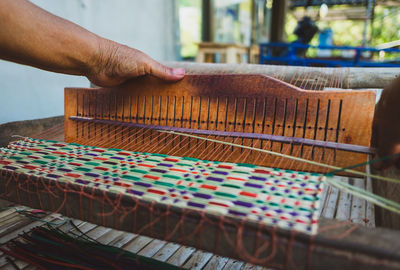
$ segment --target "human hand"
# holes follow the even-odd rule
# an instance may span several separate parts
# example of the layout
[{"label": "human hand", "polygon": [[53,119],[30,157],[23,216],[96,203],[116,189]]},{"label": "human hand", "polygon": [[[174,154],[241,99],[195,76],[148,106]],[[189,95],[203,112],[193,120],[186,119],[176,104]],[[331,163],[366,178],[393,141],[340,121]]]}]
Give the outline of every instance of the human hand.
[{"label": "human hand", "polygon": [[118,85],[132,78],[145,75],[151,75],[167,81],[176,81],[182,79],[185,74],[185,70],[182,68],[170,68],[163,65],[152,59],[152,58],[140,51],[108,40],[101,40],[99,43],[99,49],[93,57],[91,68],[86,76],[93,83],[98,86],[106,87],[110,87]]},{"label": "human hand", "polygon": [[[377,105],[373,121],[372,142],[372,146],[377,148],[377,158],[381,158],[400,153],[400,76],[392,84],[385,88]],[[377,169],[385,169],[394,165],[400,169],[400,156],[395,156],[372,165]]]}]

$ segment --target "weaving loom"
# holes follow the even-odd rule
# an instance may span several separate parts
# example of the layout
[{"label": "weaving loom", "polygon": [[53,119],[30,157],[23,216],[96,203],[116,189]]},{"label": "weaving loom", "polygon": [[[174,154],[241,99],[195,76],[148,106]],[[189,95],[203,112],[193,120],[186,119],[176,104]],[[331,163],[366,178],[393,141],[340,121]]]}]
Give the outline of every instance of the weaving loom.
[{"label": "weaving loom", "polygon": [[[128,150],[145,151],[232,162],[242,162],[272,167],[289,168],[293,170],[322,171],[319,166],[304,167],[304,163],[289,162],[270,155],[258,156],[254,152],[242,149],[234,148],[226,154],[226,147],[187,138],[182,144],[183,137],[173,135],[164,136],[157,131],[163,129],[228,139],[231,142],[259,148],[267,148],[275,152],[285,153],[342,167],[348,166],[366,161],[370,140],[375,97],[375,93],[368,91],[305,91],[272,78],[258,75],[190,75],[180,82],[172,84],[151,78],[140,78],[132,84],[114,89],[67,89],[65,93],[66,102],[65,113],[65,141],[70,142],[120,148]],[[210,155],[208,151],[222,151]],[[111,127],[115,132],[110,132]]]},{"label": "weaving loom", "polygon": [[[375,93],[368,91],[306,91],[269,77],[254,75],[192,75],[177,83],[166,83],[153,78],[140,78],[116,89],[65,89],[65,143],[27,138],[12,143],[1,151],[0,167],[4,184],[0,189],[3,198],[96,223],[187,245],[260,264],[278,268],[310,267],[310,238],[317,232],[317,213],[322,182],[333,168],[342,168],[365,162],[372,151],[369,147],[375,98]],[[292,258],[288,254],[291,249],[303,245],[309,246],[303,253]],[[350,170],[336,170],[338,174],[350,175]],[[286,252],[275,248],[277,244],[289,248]],[[290,159],[286,156],[309,160],[313,163]],[[327,164],[332,167],[321,166],[317,163]],[[360,166],[355,170],[362,171],[364,167]],[[268,151],[282,154],[277,156]]]}]

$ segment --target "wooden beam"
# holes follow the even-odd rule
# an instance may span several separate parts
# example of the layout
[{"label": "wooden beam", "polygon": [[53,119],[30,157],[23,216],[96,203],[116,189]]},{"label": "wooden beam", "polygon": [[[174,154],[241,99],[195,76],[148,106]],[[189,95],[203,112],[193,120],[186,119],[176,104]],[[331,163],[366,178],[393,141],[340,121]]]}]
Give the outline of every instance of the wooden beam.
[{"label": "wooden beam", "polygon": [[400,2],[397,0],[376,0],[376,5],[384,6],[395,7],[400,7]]},{"label": "wooden beam", "polygon": [[[91,222],[103,226],[135,233],[195,247],[221,255],[273,268],[298,269],[396,269],[400,268],[400,232],[384,229],[372,229],[345,221],[341,222],[321,219],[319,233],[313,237],[292,231],[282,230],[242,219],[230,217],[223,217],[194,210],[184,210],[173,205],[167,206],[159,203],[142,201],[126,195],[109,192],[104,192],[94,188],[58,182],[44,178],[27,177],[21,174],[17,176],[2,172],[1,179],[4,184],[0,186],[1,197],[7,200],[52,212],[57,211],[70,217]],[[258,256],[254,256],[257,250],[261,251]],[[258,249],[264,245],[265,249]]]},{"label": "wooden beam", "polygon": [[[10,141],[16,138],[11,137],[14,135],[25,136],[32,136],[36,134],[39,134],[57,126],[61,129],[63,128],[63,124],[64,116],[53,117],[33,120],[29,120],[19,121],[6,123],[0,125],[0,147],[6,147]],[[63,135],[58,139],[63,141]]]},{"label": "wooden beam", "polygon": [[319,15],[319,10],[315,9],[308,10],[304,9],[295,9],[292,13],[296,20],[300,20],[305,16],[309,16],[312,20],[317,21],[326,21],[349,20],[365,20],[366,16],[366,7],[348,7],[346,8],[340,8],[330,9],[326,17],[321,18]]},{"label": "wooden beam", "polygon": [[280,80],[308,89],[321,89],[326,86],[330,85],[331,80],[340,81],[343,89],[369,89],[373,88],[382,89],[391,83],[396,77],[400,75],[400,68],[329,68],[311,67],[289,66],[265,65],[243,64],[213,64],[182,62],[165,62],[165,64],[174,67],[181,67],[185,68],[187,74],[261,74],[279,78]]},{"label": "wooden beam", "polygon": [[395,40],[397,41],[393,41],[381,44],[377,46],[376,47],[376,48],[381,49],[387,49],[391,48],[398,47],[400,46],[400,40]]}]

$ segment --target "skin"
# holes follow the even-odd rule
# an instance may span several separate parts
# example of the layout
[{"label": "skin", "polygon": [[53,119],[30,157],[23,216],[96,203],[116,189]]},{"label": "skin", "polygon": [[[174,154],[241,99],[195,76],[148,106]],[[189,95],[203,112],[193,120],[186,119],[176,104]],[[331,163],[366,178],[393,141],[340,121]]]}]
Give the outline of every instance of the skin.
[{"label": "skin", "polygon": [[[400,100],[400,77],[394,80],[392,84],[385,88],[377,105],[374,117],[373,128],[372,145],[377,148],[377,156],[374,158],[379,158],[400,153],[400,108],[399,104]],[[400,159],[398,155],[377,164],[373,164],[376,169],[385,169],[394,165],[398,168],[400,168]]]},{"label": "skin", "polygon": [[172,69],[159,63],[140,51],[98,36],[71,22],[49,13],[26,0],[0,0],[0,59],[8,60],[14,62],[31,66],[50,71],[61,73],[86,76],[90,81],[99,86],[109,87],[118,85],[133,77],[151,75],[167,81],[174,81],[182,79],[185,74],[184,69]]}]

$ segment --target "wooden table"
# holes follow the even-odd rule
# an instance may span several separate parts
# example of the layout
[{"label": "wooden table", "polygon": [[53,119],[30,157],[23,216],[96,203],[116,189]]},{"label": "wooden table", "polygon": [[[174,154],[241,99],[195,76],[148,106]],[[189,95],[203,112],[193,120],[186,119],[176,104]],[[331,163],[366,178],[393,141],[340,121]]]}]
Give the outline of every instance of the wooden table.
[{"label": "wooden table", "polygon": [[259,51],[258,46],[253,46],[249,47],[244,45],[223,43],[203,42],[198,44],[199,48],[196,58],[196,62],[205,63],[203,62],[211,63],[215,62],[215,55],[218,54],[221,56],[220,62],[232,64],[243,63],[246,58],[248,63],[258,63]]}]

